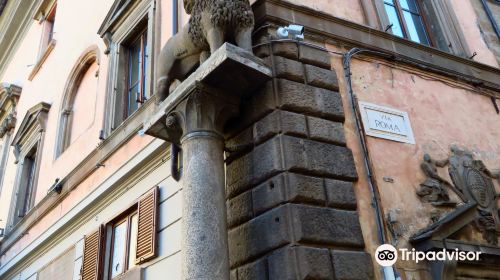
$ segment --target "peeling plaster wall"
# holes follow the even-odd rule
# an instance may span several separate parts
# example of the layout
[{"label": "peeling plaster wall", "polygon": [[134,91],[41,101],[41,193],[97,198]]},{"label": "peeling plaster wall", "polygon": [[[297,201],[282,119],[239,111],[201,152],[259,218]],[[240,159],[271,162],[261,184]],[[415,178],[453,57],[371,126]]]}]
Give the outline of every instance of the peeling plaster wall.
[{"label": "peeling plaster wall", "polygon": [[453,8],[454,13],[459,20],[459,25],[463,33],[467,45],[472,55],[475,51],[477,54],[474,58],[474,60],[494,67],[500,67],[494,53],[489,49],[484,37],[480,28],[479,22],[483,20],[482,16],[478,16],[475,11],[472,2],[478,2],[480,1],[449,0]]},{"label": "peeling plaster wall", "polygon": [[[448,213],[452,208],[436,208],[420,201],[415,192],[426,177],[419,167],[424,153],[428,153],[435,159],[445,159],[450,155],[449,149],[452,144],[472,150],[476,159],[483,160],[487,167],[493,170],[500,168],[500,128],[499,117],[489,97],[481,95],[472,87],[432,75],[385,62],[356,57],[352,60],[351,67],[354,92],[359,100],[408,112],[416,143],[415,145],[403,143],[367,136],[367,143],[370,156],[374,169],[374,175],[380,194],[383,212],[386,216],[391,211],[395,211],[397,219],[397,228],[403,236],[399,236],[397,246],[401,248],[412,248],[407,240],[419,230],[429,225],[432,211],[437,209]],[[345,108],[346,114],[345,124],[347,145],[353,152],[360,180],[354,185],[356,194],[361,224],[366,244],[366,251],[373,254],[379,243],[376,231],[375,215],[360,146],[350,101],[346,91],[345,79],[339,79],[340,89],[344,104],[350,104]],[[400,261],[396,265],[398,271],[411,279],[428,279],[426,264]],[[463,240],[486,243],[481,234],[469,225],[459,238]],[[343,70],[340,56],[332,55],[332,66],[338,71]],[[451,181],[447,173],[447,169],[440,169],[440,175]],[[459,198],[449,189],[451,200],[460,202]],[[391,177],[394,183],[384,182],[383,177]],[[346,51],[330,45],[329,49]],[[495,182],[496,190],[500,192],[499,182]],[[386,232],[390,232],[385,224]],[[391,242],[395,239],[389,238]]]},{"label": "peeling plaster wall", "polygon": [[309,1],[293,0],[288,0],[288,2],[298,5],[306,6],[320,12],[326,13],[334,16],[352,21],[361,24],[365,24],[365,21],[363,12],[363,8],[360,0],[318,0],[307,2]]},{"label": "peeling plaster wall", "polygon": [[[472,0],[471,3],[478,17],[477,24],[477,28],[481,31],[482,38],[491,52],[495,55],[497,63],[500,63],[500,39],[493,28],[492,23],[488,17],[485,10],[483,4],[479,1]],[[500,29],[500,4],[495,2],[491,0],[485,0],[488,6],[497,25]]]}]

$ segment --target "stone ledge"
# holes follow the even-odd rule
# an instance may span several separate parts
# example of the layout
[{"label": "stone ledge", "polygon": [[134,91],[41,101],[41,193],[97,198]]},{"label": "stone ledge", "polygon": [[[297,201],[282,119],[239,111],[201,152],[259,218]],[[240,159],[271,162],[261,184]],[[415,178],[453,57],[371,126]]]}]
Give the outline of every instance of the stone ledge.
[{"label": "stone ledge", "polygon": [[193,73],[176,88],[164,101],[160,103],[157,110],[144,124],[144,133],[164,140],[171,141],[166,132],[165,125],[166,114],[171,111],[192,92],[197,88],[201,88],[205,87],[227,92],[234,95],[243,96],[256,89],[271,77],[271,71],[263,61],[249,52],[228,43],[226,43],[215,52]]}]

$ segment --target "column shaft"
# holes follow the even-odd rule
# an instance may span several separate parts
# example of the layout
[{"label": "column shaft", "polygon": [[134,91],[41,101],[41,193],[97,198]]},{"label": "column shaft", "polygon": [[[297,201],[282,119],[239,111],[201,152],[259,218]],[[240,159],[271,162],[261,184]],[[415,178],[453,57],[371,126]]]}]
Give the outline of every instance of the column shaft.
[{"label": "column shaft", "polygon": [[222,137],[213,131],[195,131],[184,136],[182,141],[183,155],[183,173],[182,178],[183,194],[182,240],[183,280],[229,280],[229,267],[226,211],[225,202],[225,184],[223,152],[224,143]]}]

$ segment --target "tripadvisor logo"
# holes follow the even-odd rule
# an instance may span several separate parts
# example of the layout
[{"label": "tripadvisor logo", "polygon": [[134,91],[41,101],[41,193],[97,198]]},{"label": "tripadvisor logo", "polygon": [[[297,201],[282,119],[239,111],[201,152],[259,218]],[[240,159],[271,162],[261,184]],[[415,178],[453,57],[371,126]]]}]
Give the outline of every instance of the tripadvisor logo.
[{"label": "tripadvisor logo", "polygon": [[375,253],[375,258],[378,264],[382,266],[391,266],[395,264],[397,260],[398,256],[397,251],[395,247],[389,244],[383,244],[378,247]]},{"label": "tripadvisor logo", "polygon": [[[458,249],[452,250],[448,250],[444,249],[437,251],[427,251],[429,252],[416,251],[414,248],[410,250],[405,248],[400,248],[399,253],[400,259],[404,261],[414,261],[417,263],[421,261],[445,261],[449,260],[464,261],[478,261],[480,257],[481,252],[471,252],[459,251]],[[391,266],[395,264],[398,258],[398,250],[393,246],[389,244],[383,244],[377,248],[375,255],[375,259],[379,265],[384,266]]]}]

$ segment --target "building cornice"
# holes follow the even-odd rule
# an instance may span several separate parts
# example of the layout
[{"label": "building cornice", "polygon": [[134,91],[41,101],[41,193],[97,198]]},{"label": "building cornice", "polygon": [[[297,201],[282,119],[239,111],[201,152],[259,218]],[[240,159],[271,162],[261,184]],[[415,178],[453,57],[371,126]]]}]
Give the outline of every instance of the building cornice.
[{"label": "building cornice", "polygon": [[314,10],[308,7],[296,5],[285,1],[273,0],[257,0],[253,5],[254,12],[256,19],[256,26],[268,23],[274,23],[280,25],[291,23],[303,25],[306,31],[306,36],[318,37],[324,41],[339,42],[346,47],[358,47],[378,51],[392,55],[394,59],[432,72],[466,81],[474,85],[497,91],[500,87],[500,69],[483,64],[473,60],[448,53],[435,48],[416,43],[370,27],[332,16],[323,12]]}]

